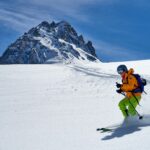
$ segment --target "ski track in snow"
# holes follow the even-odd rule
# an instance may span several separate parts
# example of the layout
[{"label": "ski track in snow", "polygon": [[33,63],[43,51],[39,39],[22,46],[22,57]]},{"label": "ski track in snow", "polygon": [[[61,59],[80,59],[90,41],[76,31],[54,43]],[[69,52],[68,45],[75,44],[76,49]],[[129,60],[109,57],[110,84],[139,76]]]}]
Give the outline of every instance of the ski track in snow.
[{"label": "ski track in snow", "polygon": [[[118,107],[118,102],[124,97],[115,93],[115,82],[120,82],[120,78],[116,73],[116,67],[119,63],[98,64],[94,63],[73,65],[63,65],[59,64],[53,65],[1,65],[0,68],[1,72],[0,77],[0,150],[50,150],[48,149],[57,150],[63,149],[66,150],[100,150],[98,149],[107,150],[119,150],[136,149],[145,150],[150,148],[149,142],[150,134],[150,95],[149,97],[150,89],[149,85],[150,81],[149,61],[142,61],[137,63],[137,67],[134,62],[127,62],[127,66],[132,66],[148,80],[148,84],[145,90],[149,95],[143,95],[143,99],[140,104],[143,106],[137,108],[139,112],[144,114],[144,120],[131,120],[126,128],[117,129],[112,133],[106,133],[102,134],[96,132],[96,128],[108,126],[112,124],[124,124],[122,115]],[[145,71],[142,70],[145,65]]]}]

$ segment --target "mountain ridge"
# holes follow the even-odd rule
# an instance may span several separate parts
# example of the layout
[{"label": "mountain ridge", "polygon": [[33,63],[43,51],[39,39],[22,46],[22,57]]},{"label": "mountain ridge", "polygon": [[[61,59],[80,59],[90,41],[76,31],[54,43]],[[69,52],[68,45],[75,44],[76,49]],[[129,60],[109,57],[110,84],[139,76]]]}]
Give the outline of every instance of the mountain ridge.
[{"label": "mountain ridge", "polygon": [[91,40],[86,43],[82,35],[78,35],[74,28],[67,22],[65,21],[61,21],[57,23],[54,22],[54,21],[50,23],[46,21],[42,21],[38,26],[32,28],[27,32],[25,32],[23,36],[19,37],[15,42],[8,46],[8,47],[1,57],[0,59],[0,63],[3,64],[42,64],[47,63],[66,62],[71,62],[75,60],[84,61],[84,60],[89,61],[99,61],[96,54],[95,49],[93,46]]}]

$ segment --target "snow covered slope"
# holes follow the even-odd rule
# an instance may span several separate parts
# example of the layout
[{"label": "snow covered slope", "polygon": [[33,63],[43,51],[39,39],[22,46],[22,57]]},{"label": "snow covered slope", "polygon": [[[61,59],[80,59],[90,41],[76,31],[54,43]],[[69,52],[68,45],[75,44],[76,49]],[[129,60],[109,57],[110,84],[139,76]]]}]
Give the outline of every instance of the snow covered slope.
[{"label": "snow covered slope", "polygon": [[150,84],[149,86],[150,78],[150,60],[124,63],[129,67],[133,67],[135,71],[141,74],[148,80],[148,84],[145,90],[149,95],[143,95],[143,98],[141,102],[141,107],[138,106],[138,111],[143,114],[146,114],[144,120],[137,122],[136,126],[127,128],[110,133],[103,134],[96,132],[96,128],[103,127],[118,123],[122,123],[123,118],[119,109],[118,108],[118,102],[124,97],[115,93],[115,82],[120,81],[120,77],[116,73],[116,66],[123,63],[93,63],[73,65],[64,65],[60,64],[46,65],[1,65],[0,68],[1,71],[0,76],[0,149],[4,150],[80,150],[126,150],[131,149],[148,150],[150,147],[149,141],[150,137]]}]

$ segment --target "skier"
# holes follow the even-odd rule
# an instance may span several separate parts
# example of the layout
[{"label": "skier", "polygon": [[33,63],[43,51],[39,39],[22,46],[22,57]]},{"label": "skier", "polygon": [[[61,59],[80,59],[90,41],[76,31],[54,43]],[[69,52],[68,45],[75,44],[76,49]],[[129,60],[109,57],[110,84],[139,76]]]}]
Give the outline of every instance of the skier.
[{"label": "skier", "polygon": [[136,107],[139,103],[141,99],[141,94],[140,90],[139,90],[135,92],[133,91],[139,87],[138,84],[138,82],[135,76],[133,75],[134,71],[132,68],[128,70],[126,66],[124,65],[120,65],[117,67],[117,71],[119,75],[120,74],[122,78],[122,84],[116,83],[117,88],[119,88],[117,91],[116,89],[117,93],[125,93],[125,98],[120,101],[118,106],[119,106],[120,109],[122,113],[125,118],[129,116],[129,115],[131,116],[135,116],[137,114]]}]

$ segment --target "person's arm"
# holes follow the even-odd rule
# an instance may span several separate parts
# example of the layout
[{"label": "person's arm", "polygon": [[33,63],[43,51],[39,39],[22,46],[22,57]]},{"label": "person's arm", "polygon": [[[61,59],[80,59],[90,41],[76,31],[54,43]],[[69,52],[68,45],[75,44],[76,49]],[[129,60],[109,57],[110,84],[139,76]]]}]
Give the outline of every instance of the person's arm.
[{"label": "person's arm", "polygon": [[127,92],[133,91],[137,85],[137,83],[136,79],[133,75],[129,75],[128,79],[128,83],[126,84],[122,84],[121,89],[122,91]]}]

